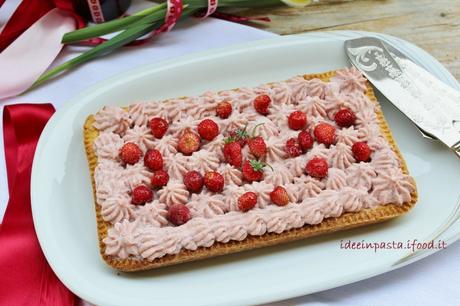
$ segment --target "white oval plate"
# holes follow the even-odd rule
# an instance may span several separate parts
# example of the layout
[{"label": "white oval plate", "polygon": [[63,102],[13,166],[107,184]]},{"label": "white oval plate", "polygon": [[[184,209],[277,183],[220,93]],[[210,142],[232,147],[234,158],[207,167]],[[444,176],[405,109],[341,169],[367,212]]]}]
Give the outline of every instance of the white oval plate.
[{"label": "white oval plate", "polygon": [[[140,273],[127,274],[114,271],[104,264],[99,255],[93,199],[89,174],[82,138],[82,127],[86,117],[106,105],[126,105],[136,100],[155,99],[198,94],[206,90],[215,90],[254,85],[275,80],[282,80],[297,74],[320,72],[348,66],[343,50],[343,40],[348,37],[357,37],[359,33],[342,32],[333,34],[319,34],[284,37],[244,44],[222,50],[214,50],[141,68],[98,84],[74,99],[54,115],[44,130],[37,149],[33,167],[31,192],[34,222],[40,243],[50,265],[65,285],[82,298],[96,304],[111,305],[188,305],[255,304],[298,296],[364,279],[410,262],[394,264],[407,254],[408,250],[372,251],[340,249],[340,240],[364,240],[369,242],[419,240],[427,239],[450,217],[457,203],[458,194],[452,194],[460,184],[460,165],[456,156],[442,146],[422,138],[415,128],[380,95],[380,100],[387,118],[410,169],[417,181],[420,199],[415,208],[408,214],[390,222],[283,245]],[[386,37],[407,51],[440,78],[454,86],[451,76],[435,61],[420,50],[403,42]],[[460,229],[449,232],[451,240],[459,238]],[[414,261],[431,253],[427,252],[410,260]]]}]

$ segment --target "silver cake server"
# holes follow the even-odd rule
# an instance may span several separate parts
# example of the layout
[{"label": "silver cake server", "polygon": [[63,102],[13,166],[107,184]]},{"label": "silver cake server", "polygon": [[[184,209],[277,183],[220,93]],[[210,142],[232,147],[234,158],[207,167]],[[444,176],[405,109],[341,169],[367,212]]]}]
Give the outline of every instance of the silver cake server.
[{"label": "silver cake server", "polygon": [[380,40],[373,37],[364,37],[345,41],[345,51],[351,63],[364,74],[367,78],[381,93],[422,130],[425,135],[439,140],[454,151],[460,158],[460,92],[443,83],[409,59],[395,48],[389,47]]},{"label": "silver cake server", "polygon": [[[394,47],[390,44],[383,40],[381,40],[382,43],[386,49],[390,54],[396,61],[400,66],[403,72],[405,72],[407,65],[418,65],[414,62],[407,56],[399,50]],[[416,126],[420,133],[426,138],[434,140],[438,140],[437,139],[430,135],[426,133],[421,129],[417,126]],[[406,65],[402,64],[402,62],[407,63]]]}]

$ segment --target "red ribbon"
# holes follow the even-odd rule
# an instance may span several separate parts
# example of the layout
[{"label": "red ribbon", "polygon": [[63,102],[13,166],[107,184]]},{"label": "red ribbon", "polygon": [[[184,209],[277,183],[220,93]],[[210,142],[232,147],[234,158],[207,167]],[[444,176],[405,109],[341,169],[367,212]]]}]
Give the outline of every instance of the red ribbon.
[{"label": "red ribbon", "polygon": [[0,34],[0,52],[2,51],[13,41],[38,20],[52,9],[57,8],[61,9],[73,15],[77,24],[77,28],[81,28],[85,26],[84,20],[76,13],[71,0],[23,0],[14,13],[8,21]]},{"label": "red ribbon", "polygon": [[104,15],[103,13],[101,4],[99,0],[86,0],[87,3],[89,8],[92,19],[95,23],[101,23],[105,22]]},{"label": "red ribbon", "polygon": [[208,5],[207,9],[205,13],[199,13],[195,15],[197,17],[201,19],[204,19],[211,15],[217,10],[218,6],[218,0],[208,0]]},{"label": "red ribbon", "polygon": [[49,266],[41,250],[35,231],[32,218],[30,196],[30,182],[32,162],[37,142],[44,126],[54,112],[54,107],[50,104],[22,104],[5,106],[3,116],[4,140],[9,192],[10,197],[0,232],[0,304],[5,305],[29,305],[52,306],[67,306],[74,305],[75,297],[59,280]]},{"label": "red ribbon", "polygon": [[167,10],[165,16],[165,21],[163,25],[154,32],[154,35],[164,32],[169,32],[175,25],[179,19],[182,13],[183,9],[183,5],[182,0],[167,0]]}]

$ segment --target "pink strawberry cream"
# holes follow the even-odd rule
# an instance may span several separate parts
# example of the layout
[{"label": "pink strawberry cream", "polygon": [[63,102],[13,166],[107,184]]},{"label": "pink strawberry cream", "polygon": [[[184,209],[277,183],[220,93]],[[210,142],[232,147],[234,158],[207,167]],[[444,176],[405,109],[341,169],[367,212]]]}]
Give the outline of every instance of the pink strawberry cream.
[{"label": "pink strawberry cream", "polygon": [[[129,258],[153,260],[168,254],[177,254],[183,249],[194,250],[200,247],[210,247],[216,242],[241,241],[249,235],[261,235],[272,232],[277,233],[309,224],[317,224],[329,217],[337,217],[345,213],[390,203],[401,204],[410,200],[415,187],[413,179],[401,171],[401,162],[381,133],[376,115],[379,106],[370,101],[365,94],[366,81],[356,69],[343,69],[328,83],[318,79],[306,80],[301,77],[295,77],[286,81],[267,84],[258,87],[205,93],[201,96],[134,104],[126,111],[119,107],[106,106],[95,115],[94,127],[101,132],[93,144],[98,160],[94,175],[97,201],[103,219],[111,224],[104,242],[106,254],[122,259]],[[271,165],[262,167],[263,180],[250,183],[244,180],[242,170],[227,163],[222,150],[231,132],[246,130],[249,134],[258,123],[255,134],[264,138],[267,149],[260,161]],[[153,190],[153,200],[142,205],[132,205],[132,190],[141,184],[151,188],[152,171],[143,164],[143,157],[134,165],[126,164],[120,159],[120,148],[128,142],[136,144],[144,154],[149,149],[157,149],[162,155],[169,180],[166,186]],[[317,124],[326,123],[335,127],[335,142],[329,146],[316,142],[298,157],[289,157],[285,149],[286,140],[297,137],[300,131],[289,128],[288,116],[297,110],[306,115],[306,129],[312,134]],[[219,134],[211,141],[201,140],[200,149],[189,156],[178,152],[178,140],[185,131],[197,132],[197,126],[203,119],[211,119],[218,125]],[[200,172],[204,176],[206,172],[218,172],[225,179],[222,192],[212,192],[204,187],[200,193],[191,193],[184,184],[183,176],[191,170]],[[326,160],[329,168],[326,177],[319,179],[306,174],[305,165],[314,157]],[[366,142],[372,151],[369,162],[357,162],[350,147],[357,142]],[[184,224],[176,226],[172,223],[169,208],[176,204],[183,204],[190,219]],[[357,118],[352,126],[341,128],[334,121],[334,114],[344,108],[351,110]],[[164,118],[170,126],[161,139],[152,136],[150,122],[153,117]],[[238,209],[238,199],[248,191],[257,194],[257,204],[246,212]],[[286,206],[279,206],[271,202],[270,194],[278,185],[285,189],[290,200]],[[261,94],[271,98],[267,114],[260,114],[254,108],[254,99]],[[216,115],[216,105],[221,102],[230,102],[232,113],[224,120]],[[244,160],[254,159],[246,144],[241,150]]]}]

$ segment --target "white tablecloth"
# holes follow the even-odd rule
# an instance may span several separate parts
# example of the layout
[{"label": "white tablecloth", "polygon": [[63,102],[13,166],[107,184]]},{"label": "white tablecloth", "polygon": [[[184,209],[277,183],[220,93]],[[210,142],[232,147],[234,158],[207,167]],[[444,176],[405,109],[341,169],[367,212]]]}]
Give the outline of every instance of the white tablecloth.
[{"label": "white tablecloth", "polygon": [[[52,102],[57,109],[73,96],[98,81],[123,71],[157,61],[215,47],[221,47],[236,43],[272,37],[273,34],[245,26],[213,19],[202,21],[190,21],[185,25],[179,26],[170,33],[157,38],[153,42],[140,47],[125,50],[90,63],[40,88],[20,97],[0,101],[2,105],[22,102],[31,103]],[[406,267],[367,280],[314,294],[271,304],[270,305],[455,305],[460,305],[460,293],[459,289],[460,277],[460,244],[456,243],[442,252]],[[4,162],[4,153],[3,148],[0,152],[0,221],[3,216],[8,196],[6,174]],[[19,1],[6,1],[0,12],[0,25],[3,24]],[[58,58],[58,63],[74,56],[79,52],[78,48],[69,48]],[[130,10],[136,10],[146,4],[138,0]],[[0,144],[3,145],[3,134],[0,132]],[[0,125],[3,117],[0,110]],[[315,275],[309,275],[305,277],[315,277]]]}]

